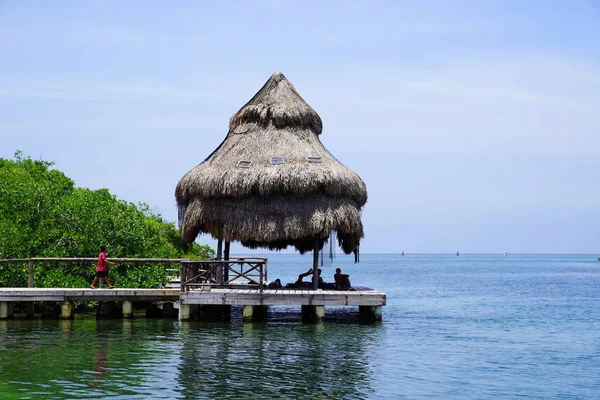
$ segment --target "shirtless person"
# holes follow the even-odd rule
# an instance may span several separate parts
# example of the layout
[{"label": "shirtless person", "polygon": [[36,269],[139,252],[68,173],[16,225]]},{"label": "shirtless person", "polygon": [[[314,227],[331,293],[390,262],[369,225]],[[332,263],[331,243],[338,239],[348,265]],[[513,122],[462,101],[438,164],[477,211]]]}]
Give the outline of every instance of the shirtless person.
[{"label": "shirtless person", "polygon": [[[305,287],[310,288],[312,284],[312,280],[309,282],[305,282],[304,283],[303,278],[313,274],[313,269],[310,269],[308,272],[300,274],[298,277],[298,279],[295,284],[298,287]],[[321,269],[318,269],[318,287],[323,287],[323,280],[321,276]]]},{"label": "shirtless person", "polygon": [[335,285],[338,290],[349,290],[351,289],[351,285],[348,274],[342,274],[340,268],[336,268],[336,272],[334,275]]}]

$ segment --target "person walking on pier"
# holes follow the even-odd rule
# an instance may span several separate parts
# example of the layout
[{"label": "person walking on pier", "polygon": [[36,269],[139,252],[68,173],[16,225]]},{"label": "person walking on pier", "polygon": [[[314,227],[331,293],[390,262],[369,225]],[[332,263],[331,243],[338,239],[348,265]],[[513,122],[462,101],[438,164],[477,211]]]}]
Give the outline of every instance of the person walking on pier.
[{"label": "person walking on pier", "polygon": [[114,265],[113,262],[107,260],[105,254],[106,250],[106,246],[101,246],[101,250],[99,255],[98,260],[96,271],[96,275],[93,281],[90,286],[91,289],[95,289],[95,285],[101,277],[103,278],[107,284],[109,289],[115,288],[110,284],[107,265],[108,264]]}]

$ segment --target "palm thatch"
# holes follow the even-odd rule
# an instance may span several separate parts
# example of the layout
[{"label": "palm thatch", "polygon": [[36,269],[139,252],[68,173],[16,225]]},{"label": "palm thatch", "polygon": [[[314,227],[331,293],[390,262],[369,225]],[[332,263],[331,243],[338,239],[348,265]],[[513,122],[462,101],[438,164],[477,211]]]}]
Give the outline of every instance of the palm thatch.
[{"label": "palm thatch", "polygon": [[186,174],[178,183],[175,193],[179,208],[180,225],[184,240],[191,243],[200,232],[228,241],[240,241],[244,246],[280,249],[292,245],[302,252],[313,250],[317,239],[319,248],[333,231],[337,232],[338,241],[344,252],[349,253],[356,249],[363,235],[360,211],[367,200],[366,185],[357,175],[334,158],[325,148],[318,138],[322,131],[322,122],[319,116],[300,96],[283,74],[275,72],[257,94],[230,119],[229,133],[219,147],[204,161]]}]

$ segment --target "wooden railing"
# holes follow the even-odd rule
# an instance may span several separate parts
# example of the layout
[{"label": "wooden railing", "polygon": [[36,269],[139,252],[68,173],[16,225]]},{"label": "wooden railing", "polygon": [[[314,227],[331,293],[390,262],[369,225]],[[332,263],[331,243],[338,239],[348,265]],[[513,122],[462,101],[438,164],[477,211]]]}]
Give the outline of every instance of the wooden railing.
[{"label": "wooden railing", "polygon": [[[28,258],[24,259],[0,259],[0,264],[6,264],[11,263],[16,264],[20,263],[28,265],[28,283],[27,287],[32,288],[34,287],[34,269],[35,263],[52,263],[56,262],[73,263],[85,263],[89,262],[94,264],[97,263],[98,258]],[[116,263],[137,264],[180,264],[191,260],[186,259],[154,258],[108,258],[108,260]]]},{"label": "wooden railing", "polygon": [[[186,259],[154,258],[107,258],[111,262],[126,264],[180,264],[179,275],[182,291],[196,287],[246,285],[257,286],[262,290],[267,277],[267,258],[231,258],[227,260],[218,260],[198,261]],[[95,264],[98,258],[28,258],[24,259],[0,259],[0,264],[28,264],[28,282],[27,287],[34,288],[34,271],[35,263],[91,263]]]},{"label": "wooden railing", "polygon": [[181,264],[181,271],[180,275],[181,283],[181,291],[188,291],[193,288],[204,287],[244,285],[248,285],[258,287],[262,293],[264,284],[267,278],[267,258],[231,258],[226,260],[192,261],[183,261]]}]

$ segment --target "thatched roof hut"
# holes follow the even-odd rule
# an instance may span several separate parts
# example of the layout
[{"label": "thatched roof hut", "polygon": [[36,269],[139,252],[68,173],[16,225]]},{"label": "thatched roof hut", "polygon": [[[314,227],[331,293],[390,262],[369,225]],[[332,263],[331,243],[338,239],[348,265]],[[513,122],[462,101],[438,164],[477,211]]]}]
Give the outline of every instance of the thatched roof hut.
[{"label": "thatched roof hut", "polygon": [[224,141],[200,164],[187,173],[177,185],[175,194],[179,208],[180,227],[185,241],[192,242],[199,233],[210,233],[216,240],[239,241],[246,247],[257,248],[281,249],[291,245],[301,252],[320,249],[333,231],[337,233],[337,240],[345,253],[356,251],[363,234],[360,212],[367,200],[366,186],[359,176],[339,162],[328,152],[319,139],[322,129],[322,122],[319,116],[300,96],[283,74],[276,72],[255,96],[230,119],[229,131]]}]

